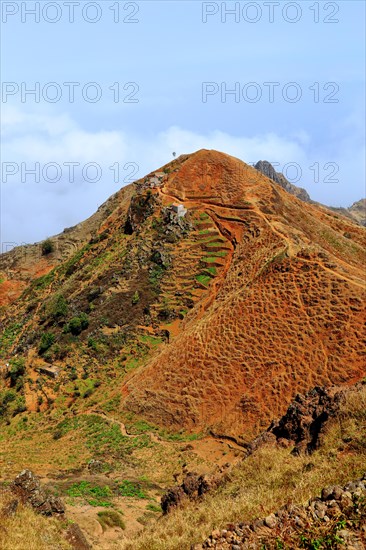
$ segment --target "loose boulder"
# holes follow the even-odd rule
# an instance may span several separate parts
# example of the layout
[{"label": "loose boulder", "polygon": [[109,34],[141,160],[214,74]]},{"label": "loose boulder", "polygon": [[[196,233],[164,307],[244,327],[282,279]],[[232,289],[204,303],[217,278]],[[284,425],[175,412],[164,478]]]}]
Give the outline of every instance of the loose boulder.
[{"label": "loose boulder", "polygon": [[60,515],[65,514],[65,507],[63,502],[61,499],[49,494],[42,488],[39,480],[31,471],[26,469],[21,472],[14,480],[11,485],[11,490],[19,499],[22,503],[30,505],[37,512],[47,516]]}]

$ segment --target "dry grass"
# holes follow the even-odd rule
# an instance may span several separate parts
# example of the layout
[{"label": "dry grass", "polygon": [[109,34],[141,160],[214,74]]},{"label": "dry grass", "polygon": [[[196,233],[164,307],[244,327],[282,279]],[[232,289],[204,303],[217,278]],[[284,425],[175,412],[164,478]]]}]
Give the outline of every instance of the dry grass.
[{"label": "dry grass", "polygon": [[121,546],[124,550],[188,550],[192,544],[202,542],[214,528],[224,528],[226,523],[251,520],[256,517],[262,517],[288,503],[304,504],[313,496],[319,493],[322,487],[332,484],[342,484],[363,474],[366,468],[366,386],[361,392],[351,393],[343,405],[340,417],[330,426],[321,449],[310,456],[295,457],[290,454],[290,450],[265,446],[232,470],[229,481],[213,494],[209,494],[201,503],[189,503],[184,507],[162,518],[154,525],[150,526],[138,536]]},{"label": "dry grass", "polygon": [[34,512],[30,507],[19,505],[15,514],[11,517],[2,514],[1,512],[6,505],[14,498],[8,490],[0,490],[0,546],[1,550],[71,550],[71,547],[63,537],[62,533],[64,526],[61,521],[51,518],[47,518]]},{"label": "dry grass", "polygon": [[[342,404],[340,413],[329,427],[320,450],[309,456],[292,457],[289,449],[267,445],[261,448],[250,457],[232,469],[226,483],[214,492],[210,493],[200,502],[188,502],[185,506],[149,525],[142,533],[129,536],[126,532],[127,539],[119,543],[120,550],[188,550],[192,544],[204,541],[213,529],[225,527],[228,522],[248,521],[256,517],[262,517],[288,503],[302,504],[320,492],[321,488],[330,484],[342,484],[363,474],[366,469],[366,385],[358,391],[350,391],[346,399]],[[60,521],[35,514],[30,508],[20,506],[13,517],[1,517],[0,528],[0,550],[44,550],[69,550],[69,546],[63,538],[62,530],[66,527]],[[4,489],[0,494],[0,517],[2,508],[13,498],[8,490]]]}]

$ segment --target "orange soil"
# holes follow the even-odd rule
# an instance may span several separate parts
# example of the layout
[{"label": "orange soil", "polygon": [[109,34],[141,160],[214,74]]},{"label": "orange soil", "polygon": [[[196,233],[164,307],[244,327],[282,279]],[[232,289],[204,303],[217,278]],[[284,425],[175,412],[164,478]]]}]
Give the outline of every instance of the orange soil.
[{"label": "orange soil", "polygon": [[[283,413],[294,394],[320,384],[351,382],[365,376],[365,350],[363,339],[365,278],[364,229],[323,209],[303,203],[242,162],[214,151],[199,151],[188,159],[178,172],[171,174],[162,191],[162,195],[183,203],[188,208],[200,206],[215,222],[218,230],[229,238],[234,248],[229,263],[216,287],[212,285],[210,298],[206,300],[201,315],[190,317],[183,325],[184,330],[148,365],[136,373],[122,388],[126,407],[147,418],[165,425],[202,431],[209,426],[222,433],[241,435],[248,440],[274,417]],[[348,231],[353,232],[351,241],[343,235]]]}]

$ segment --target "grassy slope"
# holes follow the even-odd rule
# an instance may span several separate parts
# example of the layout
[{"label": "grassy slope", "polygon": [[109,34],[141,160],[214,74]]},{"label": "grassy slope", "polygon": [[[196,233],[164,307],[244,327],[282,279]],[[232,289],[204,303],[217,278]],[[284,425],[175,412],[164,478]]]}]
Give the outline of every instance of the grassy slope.
[{"label": "grassy slope", "polygon": [[20,505],[13,517],[6,517],[1,515],[1,510],[13,500],[11,494],[6,490],[0,490],[0,548],[3,550],[35,550],[48,550],[55,547],[59,550],[71,550],[71,546],[63,538],[62,531],[66,524],[55,519],[51,519],[37,514],[31,509],[25,506]]},{"label": "grassy slope", "polygon": [[[209,494],[200,502],[191,502],[156,522],[152,521],[140,535],[127,530],[109,547],[121,550],[188,550],[192,544],[203,542],[213,529],[225,527],[228,522],[248,521],[256,517],[262,517],[288,503],[303,504],[311,497],[319,493],[322,487],[332,484],[342,484],[363,474],[366,467],[366,385],[359,394],[351,393],[343,404],[339,415],[328,428],[322,447],[310,456],[292,456],[289,448],[264,446],[231,470],[225,483],[217,490]],[[36,515],[31,509],[20,506],[14,517],[2,519],[0,529],[0,547],[5,550],[23,550],[26,540],[29,550],[41,550],[52,547],[68,550],[68,546],[61,536],[66,523]],[[156,506],[146,499],[141,502],[141,515],[144,509],[153,511],[145,514],[145,519],[152,515],[158,516]],[[4,488],[0,493],[0,511],[11,499],[9,492]],[[131,507],[130,484],[123,483],[123,492],[127,505],[126,511]],[[75,486],[80,493],[81,483],[69,487],[68,494],[75,494]],[[314,525],[313,537],[317,536],[318,525]],[[98,543],[93,548],[106,548]],[[125,518],[123,522],[127,524],[130,519]]]},{"label": "grassy slope", "polygon": [[[144,428],[140,418],[124,408],[122,391],[126,380],[136,379],[140,387],[139,375],[161,350],[165,351],[167,377],[160,383],[158,377],[160,365],[152,374],[160,386],[166,388],[169,399],[160,401],[164,415],[160,425],[170,426],[165,415],[175,397],[192,408],[192,400],[201,398],[197,392],[207,388],[215,404],[222,402],[224,391],[218,398],[214,393],[226,374],[219,370],[213,378],[216,366],[235,364],[223,345],[223,322],[213,323],[219,330],[218,339],[209,334],[208,343],[213,346],[212,365],[207,371],[214,380],[210,386],[193,373],[195,383],[186,385],[193,393],[187,397],[173,379],[182,380],[187,367],[188,344],[176,349],[185,370],[180,373],[171,348],[158,337],[160,328],[167,328],[175,335],[168,322],[160,324],[156,319],[161,308],[182,312],[180,321],[184,327],[201,316],[198,308],[189,309],[182,299],[189,297],[195,302],[205,296],[208,287],[213,287],[228,256],[226,239],[219,232],[207,212],[196,210],[192,220],[193,229],[177,245],[164,242],[163,249],[171,255],[172,265],[164,271],[151,261],[151,254],[158,241],[164,239],[165,226],[161,223],[160,212],[145,222],[140,235],[125,235],[123,229],[131,188],[128,195],[114,199],[111,210],[102,211],[103,226],[96,225],[100,239],[90,239],[90,229],[76,239],[76,249],[69,253],[65,243],[65,259],[30,285],[19,302],[2,310],[0,345],[1,364],[15,354],[27,356],[25,376],[20,375],[9,395],[9,380],[0,380],[0,402],[5,397],[10,424],[1,426],[0,442],[1,448],[0,477],[8,480],[23,467],[31,467],[38,474],[45,475],[85,468],[91,458],[112,462],[119,470],[119,477],[134,480],[148,477],[146,488],[153,500],[159,497],[152,484],[159,484],[159,490],[173,483],[173,476],[187,460],[187,454],[182,452],[185,434],[167,434],[158,442],[144,431],[156,433],[160,430],[155,426]],[[283,498],[304,499],[329,479],[340,481],[341,469],[350,466],[347,478],[356,473],[365,456],[359,450],[353,455],[348,450],[345,457],[330,440],[329,451],[323,450],[307,462],[320,462],[313,471],[301,474],[307,460],[290,457],[288,450],[276,449],[277,465],[273,465],[273,449],[262,450],[235,471],[229,484],[197,509],[193,506],[159,522],[157,529],[132,542],[130,548],[184,548],[191,541],[198,541],[208,534],[211,527],[243,515],[261,514],[283,503]],[[269,256],[276,259],[284,246],[276,236],[280,227],[275,210],[269,218],[274,223],[271,231],[258,206],[256,215],[245,210],[242,216],[235,211],[224,214],[237,222],[219,222],[226,235],[229,229],[240,239],[250,230],[263,229],[264,240],[257,239],[254,246],[244,247],[221,290],[221,299],[243,284],[243,275],[253,256],[253,268],[267,267],[261,276],[266,288],[273,278],[274,297],[282,304],[283,300],[276,290],[288,292],[287,277],[296,279],[297,272],[282,275],[267,269]],[[349,276],[347,263],[358,265],[362,230],[328,214],[303,215],[303,205],[297,205],[285,196],[282,223],[286,221],[285,232],[293,226],[304,232],[312,243],[319,242],[333,256],[342,256],[342,273]],[[88,315],[89,327],[76,336],[64,330],[65,324],[83,313]],[[61,376],[56,380],[40,374],[36,369],[47,360],[61,366]],[[63,317],[54,318],[54,293],[62,294],[67,302],[69,312]],[[254,326],[255,340],[250,353],[262,365],[265,351],[271,348],[265,340],[263,347],[256,347],[259,332]],[[53,333],[57,339],[42,357],[37,353],[43,332]],[[206,353],[206,345],[196,346],[206,334],[201,322],[197,324],[200,339],[192,340],[194,363],[199,360],[200,351]],[[299,348],[306,350],[306,345],[300,345],[295,333],[293,355],[297,359],[288,371],[288,386],[293,394],[292,366],[298,362]],[[326,291],[319,288],[318,257],[313,288],[314,302]],[[118,421],[104,421],[89,414],[96,408]],[[11,419],[15,407],[21,408],[23,398],[30,412]],[[123,421],[135,437],[124,437],[117,422]],[[267,392],[262,407],[266,404],[272,416],[274,398]],[[275,387],[277,401],[285,406],[283,387]],[[142,323],[157,331],[156,337],[140,332]],[[189,468],[201,468],[203,463],[196,456],[188,462]],[[332,355],[341,364],[342,376],[347,374],[337,349]],[[238,320],[244,318],[243,312],[226,306]],[[280,308],[257,318],[275,319]],[[308,267],[309,259],[296,259],[295,266]],[[246,341],[250,324],[237,332]],[[304,270],[304,288],[309,289],[310,274]],[[235,349],[236,340],[229,334],[229,352]],[[345,300],[340,288],[340,296],[330,298],[344,305]],[[329,310],[328,305],[321,303],[318,308],[322,315]],[[90,290],[100,289],[103,294],[90,298]],[[274,301],[267,294],[261,303],[271,305]],[[310,378],[306,382],[307,389],[319,380]],[[239,346],[237,357],[249,357]],[[154,423],[160,420],[153,402]],[[229,378],[237,391],[237,379],[229,374]],[[151,318],[144,313],[145,306],[151,306]],[[352,232],[352,240],[341,235],[347,230]],[[314,366],[317,362],[306,359],[303,364]],[[263,183],[263,190],[269,193],[272,188]],[[127,520],[126,537],[132,537]],[[269,329],[261,331],[265,335],[277,332]],[[139,302],[133,303],[136,290],[139,294]],[[332,453],[339,458],[341,466],[337,466]],[[257,205],[256,194],[249,204]],[[352,321],[345,336],[352,333]],[[229,498],[230,507],[221,504]],[[222,347],[226,356],[221,361]]]},{"label": "grassy slope", "polygon": [[333,484],[343,484],[362,475],[366,467],[366,386],[360,396],[351,395],[343,405],[341,413],[329,429],[322,447],[311,456],[292,456],[289,448],[265,446],[237,466],[233,468],[226,483],[199,503],[190,503],[165,517],[142,533],[138,537],[126,542],[121,548],[128,550],[188,550],[192,544],[203,542],[213,529],[225,527],[228,522],[239,522],[265,516],[287,503],[304,504],[309,498],[318,494],[322,487]]}]

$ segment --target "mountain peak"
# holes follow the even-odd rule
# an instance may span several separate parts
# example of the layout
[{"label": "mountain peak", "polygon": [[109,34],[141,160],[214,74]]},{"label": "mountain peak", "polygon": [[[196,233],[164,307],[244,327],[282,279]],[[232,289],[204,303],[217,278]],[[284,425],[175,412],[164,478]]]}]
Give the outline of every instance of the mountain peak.
[{"label": "mountain peak", "polygon": [[[5,330],[0,349],[5,362],[19,354],[27,359],[26,394],[30,407],[38,399],[39,388],[27,381],[36,379],[38,370],[54,366],[66,381],[69,365],[83,366],[101,380],[101,392],[111,390],[106,372],[115,373],[121,409],[167,428],[214,429],[224,434],[247,437],[257,434],[261,424],[282,413],[296,391],[306,391],[315,380],[320,384],[356,379],[363,375],[362,334],[364,278],[364,229],[351,221],[315,204],[303,203],[257,169],[229,155],[216,151],[203,149],[189,155],[183,155],[119,191],[88,220],[51,239],[54,247],[51,257],[15,251],[0,258],[0,300],[9,307],[0,311],[0,321]],[[48,380],[51,395],[69,390]],[[11,284],[18,294],[8,297]],[[264,161],[261,168],[271,168]]]}]

